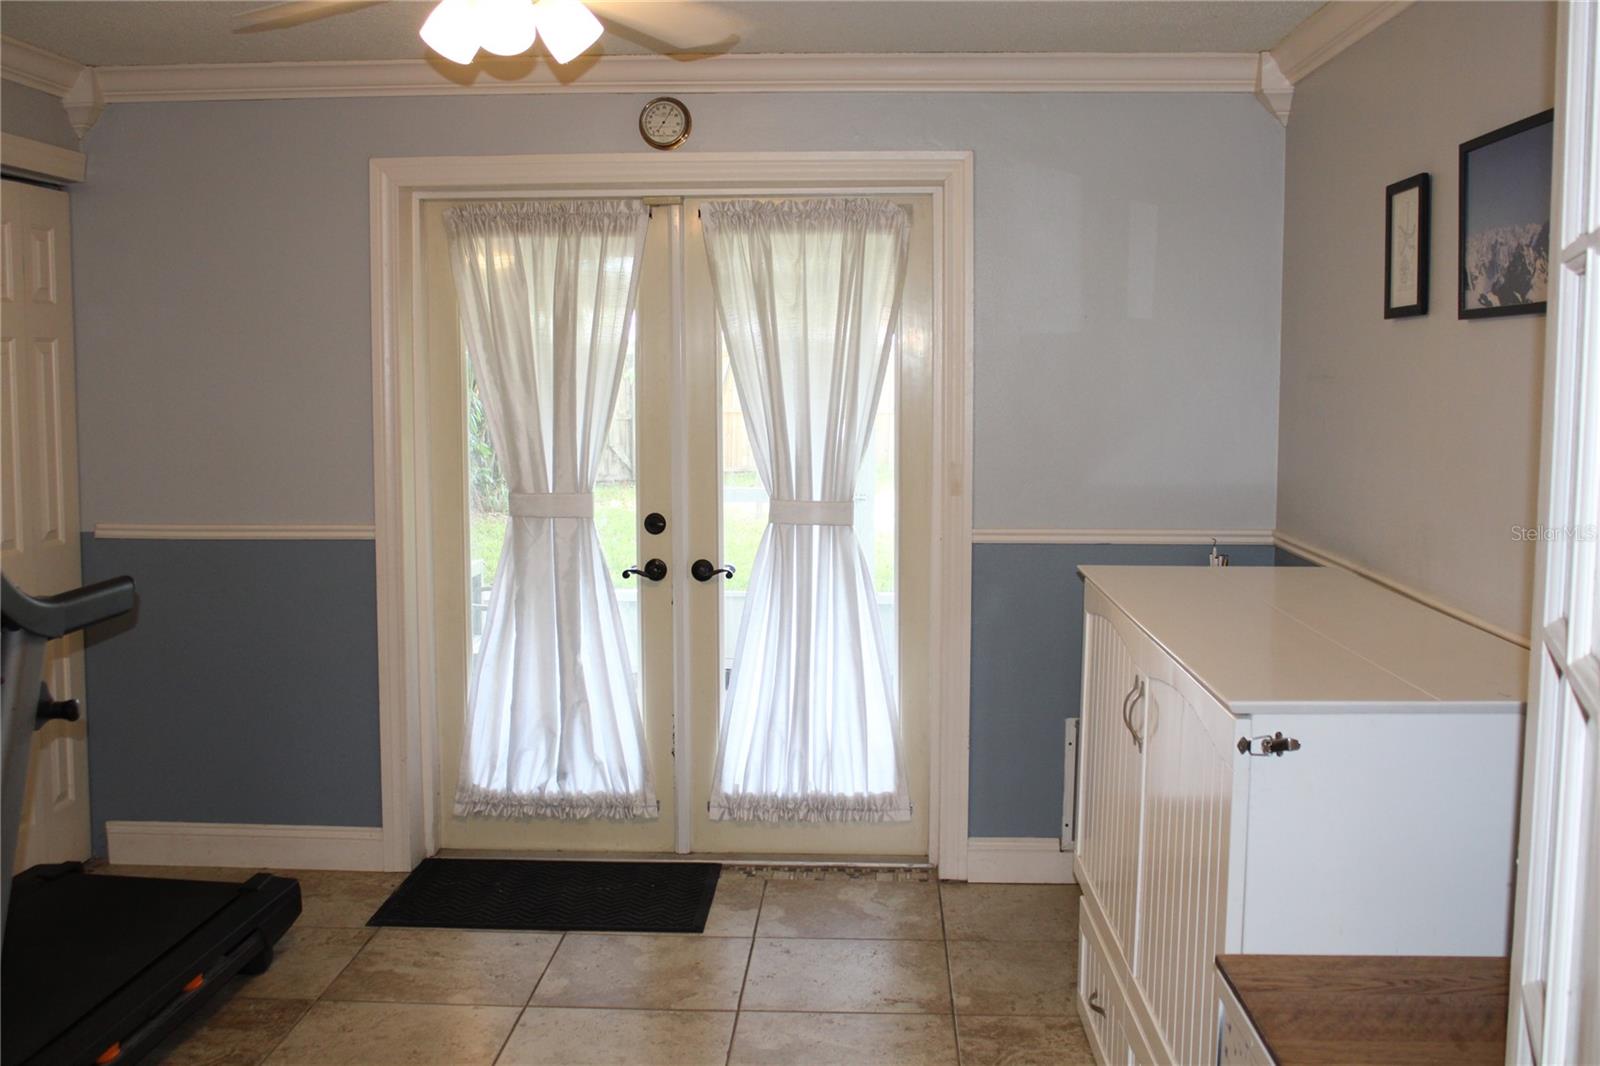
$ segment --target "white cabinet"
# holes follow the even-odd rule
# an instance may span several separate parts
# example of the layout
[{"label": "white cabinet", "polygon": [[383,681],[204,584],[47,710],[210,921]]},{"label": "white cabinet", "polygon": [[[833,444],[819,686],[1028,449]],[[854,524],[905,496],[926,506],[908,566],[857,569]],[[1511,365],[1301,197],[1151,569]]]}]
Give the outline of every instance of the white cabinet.
[{"label": "white cabinet", "polygon": [[[1221,1002],[1213,959],[1222,952],[1325,954],[1503,954],[1508,944],[1524,650],[1347,573],[1321,568],[1087,567],[1077,877],[1083,892],[1079,1006],[1104,1062],[1216,1062]],[[1260,755],[1262,738],[1281,734],[1299,746],[1280,755]]]}]

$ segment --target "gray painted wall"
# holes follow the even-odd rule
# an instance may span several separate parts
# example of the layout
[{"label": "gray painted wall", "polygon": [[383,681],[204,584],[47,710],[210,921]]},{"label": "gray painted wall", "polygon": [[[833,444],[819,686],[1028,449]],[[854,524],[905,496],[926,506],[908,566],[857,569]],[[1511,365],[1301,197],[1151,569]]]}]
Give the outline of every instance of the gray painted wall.
[{"label": "gray painted wall", "polygon": [[114,622],[91,634],[87,656],[90,785],[95,851],[104,855],[106,820],[151,820],[373,826],[381,824],[373,544],[359,541],[199,541],[99,540],[86,533],[81,540],[86,582],[129,573],[136,581],[140,600],[133,623]]},{"label": "gray painted wall", "polygon": [[[1278,527],[1518,633],[1528,631],[1534,545],[1514,540],[1511,527],[1535,525],[1544,317],[1460,321],[1456,311],[1459,144],[1553,104],[1554,5],[1527,3],[1418,3],[1296,85],[1288,137]],[[1384,187],[1424,170],[1432,174],[1431,311],[1422,318],[1383,320]]]},{"label": "gray painted wall", "polygon": [[[977,544],[973,550],[973,647],[969,833],[975,837],[1050,837],[1060,835],[1066,722],[1080,715],[1084,593],[1076,568],[1081,565],[1206,565],[1210,545],[1133,545]],[[1304,560],[1268,545],[1224,545],[1232,565],[1303,565]]]},{"label": "gray painted wall", "polygon": [[79,139],[69,123],[61,100],[53,95],[6,80],[0,83],[0,129],[7,133],[74,150],[80,150]]},{"label": "gray painted wall", "polygon": [[[976,153],[975,505],[979,527],[1271,527],[1274,511],[1284,129],[1249,95],[727,94],[688,97],[696,132],[683,150],[974,149]],[[627,151],[650,155],[635,131],[641,96],[587,94],[112,105],[94,130],[94,171],[73,196],[83,523],[362,523],[372,520],[368,163],[373,156]]]}]

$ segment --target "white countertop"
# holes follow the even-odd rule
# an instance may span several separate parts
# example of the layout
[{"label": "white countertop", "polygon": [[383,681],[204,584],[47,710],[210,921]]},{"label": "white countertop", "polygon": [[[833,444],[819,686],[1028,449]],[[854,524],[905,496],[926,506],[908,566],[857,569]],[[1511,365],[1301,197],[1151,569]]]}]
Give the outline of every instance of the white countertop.
[{"label": "white countertop", "polygon": [[1090,566],[1078,568],[1084,579],[1105,594],[1229,708],[1239,713],[1323,712],[1336,703],[1351,711],[1420,711],[1519,712],[1526,693],[1527,650],[1346,571],[1330,567]]}]

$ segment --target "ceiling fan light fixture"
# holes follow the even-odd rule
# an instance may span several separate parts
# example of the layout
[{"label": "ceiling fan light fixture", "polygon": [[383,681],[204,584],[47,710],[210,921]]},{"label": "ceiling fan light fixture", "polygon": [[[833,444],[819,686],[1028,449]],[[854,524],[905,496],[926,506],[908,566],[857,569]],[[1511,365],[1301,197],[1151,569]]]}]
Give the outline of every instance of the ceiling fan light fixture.
[{"label": "ceiling fan light fixture", "polygon": [[479,8],[479,43],[484,50],[500,56],[516,56],[524,53],[533,47],[539,31],[538,15],[533,0],[477,0]]},{"label": "ceiling fan light fixture", "polygon": [[559,64],[564,64],[576,58],[596,42],[603,33],[603,26],[590,10],[579,0],[539,0],[533,8],[538,28],[553,59]]},{"label": "ceiling fan light fixture", "polygon": [[429,15],[420,30],[420,37],[427,46],[448,60],[461,65],[471,64],[478,51],[480,44],[480,13],[475,0],[443,0]]}]

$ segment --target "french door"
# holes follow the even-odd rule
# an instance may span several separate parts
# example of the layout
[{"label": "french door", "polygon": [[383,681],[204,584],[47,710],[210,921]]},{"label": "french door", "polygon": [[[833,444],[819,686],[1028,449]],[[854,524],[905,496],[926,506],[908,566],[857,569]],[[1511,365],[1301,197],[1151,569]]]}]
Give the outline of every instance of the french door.
[{"label": "french door", "polygon": [[931,538],[933,390],[930,353],[933,249],[930,199],[900,197],[911,221],[907,271],[895,342],[855,495],[855,532],[868,561],[885,640],[892,653],[902,761],[912,808],[909,819],[870,823],[753,822],[713,818],[710,808],[721,712],[768,507],[717,319],[699,200],[659,199],[651,208],[621,380],[594,489],[594,519],[626,635],[628,659],[642,712],[647,760],[659,809],[653,817],[625,819],[491,818],[453,814],[460,773],[466,703],[508,519],[505,496],[462,337],[444,219],[449,203],[428,202],[422,211],[430,410],[445,413],[427,432],[435,539],[434,599],[440,639],[435,658],[438,717],[438,841],[443,848],[533,851],[598,850],[645,853],[926,855],[928,850],[929,596],[936,561]]}]

